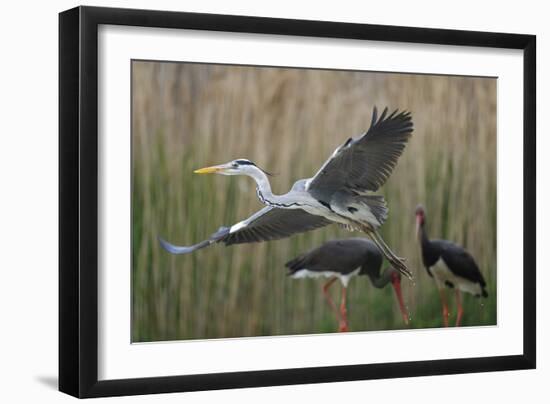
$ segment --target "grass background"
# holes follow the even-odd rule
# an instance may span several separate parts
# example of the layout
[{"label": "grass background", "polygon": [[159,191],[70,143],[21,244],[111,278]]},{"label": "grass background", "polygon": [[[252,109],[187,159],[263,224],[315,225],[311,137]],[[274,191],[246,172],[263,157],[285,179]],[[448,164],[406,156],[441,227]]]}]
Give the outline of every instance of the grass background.
[{"label": "grass background", "polygon": [[[321,293],[322,280],[287,278],[284,262],[332,238],[359,236],[335,225],[279,241],[227,247],[216,245],[187,256],[174,256],[161,249],[157,241],[158,234],[173,243],[187,245],[203,240],[221,225],[230,225],[247,217],[261,207],[256,197],[254,181],[246,177],[198,176],[191,173],[197,168],[247,157],[266,170],[279,174],[271,179],[274,193],[285,193],[296,179],[311,177],[339,144],[368,128],[373,107],[411,110],[415,131],[392,176],[379,193],[385,195],[391,212],[380,233],[397,254],[407,258],[416,280],[401,282],[413,328],[441,327],[441,305],[435,285],[422,266],[419,247],[414,234],[414,208],[420,202],[426,207],[428,232],[432,238],[447,238],[465,246],[474,255],[488,284],[489,298],[481,300],[465,295],[463,325],[495,325],[496,321],[496,79],[482,78],[253,67],[136,61],[132,62],[132,234],[132,341],[139,342],[182,339],[323,333],[336,331],[336,322]],[[351,331],[398,329],[404,328],[391,286],[377,291],[364,276],[350,282],[348,308]],[[333,298],[339,299],[339,286],[332,287]]]}]

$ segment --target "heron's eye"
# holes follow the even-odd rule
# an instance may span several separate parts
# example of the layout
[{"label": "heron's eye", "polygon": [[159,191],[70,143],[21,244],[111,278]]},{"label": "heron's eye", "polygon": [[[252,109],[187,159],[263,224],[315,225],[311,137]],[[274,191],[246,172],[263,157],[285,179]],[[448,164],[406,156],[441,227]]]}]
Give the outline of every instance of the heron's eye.
[{"label": "heron's eye", "polygon": [[234,168],[238,168],[239,165],[236,163],[232,163],[232,167]]}]

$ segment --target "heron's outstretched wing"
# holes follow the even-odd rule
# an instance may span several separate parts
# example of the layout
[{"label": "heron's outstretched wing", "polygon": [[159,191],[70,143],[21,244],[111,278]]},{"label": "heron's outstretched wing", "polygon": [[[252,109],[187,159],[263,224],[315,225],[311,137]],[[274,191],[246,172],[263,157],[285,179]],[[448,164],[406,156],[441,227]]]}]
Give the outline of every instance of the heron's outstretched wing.
[{"label": "heron's outstretched wing", "polygon": [[314,197],[323,197],[343,189],[351,189],[361,191],[375,191],[384,184],[395,166],[413,130],[413,125],[409,112],[394,112],[387,117],[387,107],[379,118],[375,106],[373,113],[371,125],[368,131],[357,139],[349,138],[344,144],[337,148],[333,154],[324,164],[316,174],[308,183],[307,189]]},{"label": "heron's outstretched wing", "polygon": [[312,230],[334,223],[323,217],[310,214],[300,209],[284,209],[269,207],[265,207],[247,219],[230,227],[227,235],[221,239],[226,245],[264,241],[285,238],[297,233],[306,232]]},{"label": "heron's outstretched wing", "polygon": [[187,254],[206,247],[220,240],[224,236],[226,235],[227,227],[221,227],[218,231],[210,236],[210,238],[194,245],[188,246],[180,246],[174,245],[166,241],[160,237],[158,237],[159,242],[162,247],[167,251],[173,254]]},{"label": "heron's outstretched wing", "polygon": [[217,242],[222,242],[227,245],[274,240],[288,237],[294,234],[313,230],[331,224],[331,221],[321,216],[312,215],[300,209],[282,209],[270,207],[265,207],[254,214],[247,219],[236,224],[230,227],[222,227],[208,239],[191,246],[175,246],[159,238],[162,247],[171,253],[176,254],[186,254],[208,246]]}]

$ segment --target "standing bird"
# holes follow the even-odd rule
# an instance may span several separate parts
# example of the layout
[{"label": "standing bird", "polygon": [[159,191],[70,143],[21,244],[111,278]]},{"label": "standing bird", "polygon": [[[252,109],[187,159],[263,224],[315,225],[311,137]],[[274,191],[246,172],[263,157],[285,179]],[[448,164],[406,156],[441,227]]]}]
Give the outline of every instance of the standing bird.
[{"label": "standing bird", "polygon": [[297,181],[288,193],[281,195],[273,195],[266,172],[248,159],[237,159],[225,164],[199,169],[194,172],[200,174],[215,173],[225,175],[245,175],[254,179],[257,185],[257,196],[265,207],[248,218],[230,227],[222,227],[207,239],[195,245],[186,247],[173,245],[161,239],[160,243],[168,251],[175,254],[188,253],[220,241],[227,245],[278,239],[288,237],[293,234],[308,231],[334,223],[338,223],[351,230],[359,229],[367,234],[376,244],[391,264],[405,276],[413,278],[403,259],[395,255],[387,245],[377,231],[387,218],[388,211],[384,197],[370,193],[378,190],[388,179],[414,129],[409,112],[387,114],[387,107],[379,117],[374,107],[370,129],[357,138],[350,138],[333,152],[331,156],[312,178]]},{"label": "standing bird", "polygon": [[478,297],[487,297],[486,283],[474,259],[463,247],[446,240],[429,240],[426,229],[426,215],[423,207],[418,205],[415,212],[416,216],[416,228],[417,238],[421,246],[423,264],[429,275],[435,279],[440,295],[443,308],[443,316],[444,326],[448,326],[449,313],[444,286],[455,289],[457,308],[456,326],[460,325],[463,313],[461,292],[466,292]]},{"label": "standing bird", "polygon": [[[351,278],[358,275],[367,275],[374,287],[381,289],[391,282],[397,298],[403,320],[407,325],[409,317],[404,304],[401,289],[401,274],[393,268],[388,267],[381,273],[383,257],[376,245],[371,241],[364,238],[351,238],[340,240],[332,240],[284,264],[289,270],[288,275],[294,278],[317,277],[325,277],[330,279],[323,285],[323,293],[329,305],[334,312],[339,323],[339,332],[348,332],[347,305],[347,287]],[[329,293],[329,288],[338,278],[342,284],[341,302],[339,312]]]}]

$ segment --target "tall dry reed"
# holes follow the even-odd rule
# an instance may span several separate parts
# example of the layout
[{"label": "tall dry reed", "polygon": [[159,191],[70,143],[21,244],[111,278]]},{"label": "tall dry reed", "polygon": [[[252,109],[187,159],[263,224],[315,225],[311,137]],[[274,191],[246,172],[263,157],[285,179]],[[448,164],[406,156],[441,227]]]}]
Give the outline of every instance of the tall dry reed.
[{"label": "tall dry reed", "polygon": [[[496,79],[480,78],[209,65],[174,63],[133,62],[132,136],[133,152],[133,193],[132,340],[141,341],[333,332],[337,328],[330,309],[324,303],[318,280],[294,280],[285,276],[285,261],[332,238],[357,236],[334,226],[278,241],[228,247],[217,245],[186,256],[174,256],[159,248],[158,235],[178,244],[191,244],[204,239],[221,225],[230,225],[247,217],[261,207],[255,196],[255,185],[250,178],[193,175],[193,169],[244,157],[279,175],[271,179],[274,192],[285,193],[295,180],[312,176],[333,150],[350,136],[359,134],[368,128],[373,106],[411,110],[415,131],[392,176],[381,190],[388,202],[391,214],[381,231],[388,244],[400,255],[406,257],[417,278],[414,283],[402,281],[414,328],[441,326],[440,305],[436,287],[421,265],[419,249],[414,234],[414,208],[420,202],[427,208],[429,234],[435,238],[448,238],[467,247],[475,257],[488,283],[489,298],[482,301],[466,296],[464,325],[496,324]],[[373,330],[403,328],[391,288],[376,291],[365,278],[352,281],[349,296],[350,325],[352,330]],[[334,286],[334,299],[339,299],[338,288]]]}]

